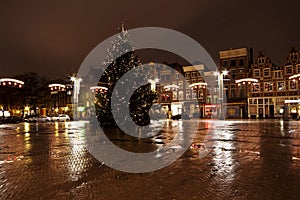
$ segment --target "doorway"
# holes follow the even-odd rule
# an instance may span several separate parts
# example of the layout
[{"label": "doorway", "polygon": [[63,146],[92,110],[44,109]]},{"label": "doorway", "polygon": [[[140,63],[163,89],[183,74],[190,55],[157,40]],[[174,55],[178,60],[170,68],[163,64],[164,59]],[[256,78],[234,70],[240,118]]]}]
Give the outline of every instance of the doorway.
[{"label": "doorway", "polygon": [[259,118],[262,119],[263,117],[263,108],[259,108]]},{"label": "doorway", "polygon": [[274,105],[271,105],[269,106],[270,118],[274,118]]}]

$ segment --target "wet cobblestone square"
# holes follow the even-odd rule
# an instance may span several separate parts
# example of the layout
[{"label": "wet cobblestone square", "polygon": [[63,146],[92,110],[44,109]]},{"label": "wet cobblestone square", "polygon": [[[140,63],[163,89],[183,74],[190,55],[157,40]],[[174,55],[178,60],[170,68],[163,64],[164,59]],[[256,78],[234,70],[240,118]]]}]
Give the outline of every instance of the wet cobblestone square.
[{"label": "wet cobblestone square", "polygon": [[[211,137],[210,141],[212,145],[207,156],[201,157],[203,137],[212,133],[207,129],[216,121],[212,120],[197,121],[199,127],[191,148],[187,150],[183,156],[169,166],[153,172],[136,174],[123,172],[112,169],[94,158],[89,152],[86,147],[85,133],[88,123],[82,122],[24,123],[9,125],[0,125],[0,199],[300,199],[300,142],[299,121],[261,120],[224,121],[215,131],[218,137]],[[143,149],[151,149],[167,143],[174,137],[171,130],[165,130],[162,135],[153,136],[153,143],[141,143]],[[129,146],[138,141],[132,141],[124,136],[114,138],[120,145]],[[170,121],[173,127],[180,127],[183,121]]]}]

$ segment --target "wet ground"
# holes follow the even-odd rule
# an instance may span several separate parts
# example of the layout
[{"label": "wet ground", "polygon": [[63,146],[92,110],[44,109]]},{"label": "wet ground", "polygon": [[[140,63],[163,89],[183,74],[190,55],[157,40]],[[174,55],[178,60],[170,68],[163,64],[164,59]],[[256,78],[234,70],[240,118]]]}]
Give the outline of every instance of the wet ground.
[{"label": "wet ground", "polygon": [[[198,123],[197,132],[192,146],[176,161],[169,166],[153,172],[137,174],[118,171],[110,168],[97,160],[87,151],[85,131],[89,124],[84,122],[69,122],[36,124],[22,123],[15,125],[0,125],[0,199],[300,199],[300,121],[261,120],[225,121],[221,123],[213,120],[197,121],[190,120],[189,123]],[[169,126],[158,135],[152,136],[152,142],[141,142],[129,139],[125,136],[116,136],[115,144],[125,147],[137,143],[148,151],[166,145],[175,137],[172,129],[180,129],[184,122],[180,121],[169,121]]]}]

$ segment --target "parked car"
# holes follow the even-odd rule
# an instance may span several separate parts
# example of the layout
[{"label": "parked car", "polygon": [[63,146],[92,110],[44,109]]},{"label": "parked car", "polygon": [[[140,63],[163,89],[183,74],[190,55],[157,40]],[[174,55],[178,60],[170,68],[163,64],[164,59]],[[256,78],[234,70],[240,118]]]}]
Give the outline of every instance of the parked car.
[{"label": "parked car", "polygon": [[52,116],[51,119],[51,121],[58,121],[58,116]]},{"label": "parked car", "polygon": [[64,114],[60,114],[60,115],[52,117],[51,120],[54,121],[64,122],[65,121],[70,121],[70,117],[68,115]]},{"label": "parked car", "polygon": [[69,116],[65,114],[62,114],[58,116],[58,121],[70,121],[70,117]]},{"label": "parked car", "polygon": [[6,124],[17,123],[22,122],[22,119],[20,117],[14,116],[11,116],[3,118],[0,119],[0,123]]},{"label": "parked car", "polygon": [[29,122],[30,123],[34,122],[34,117],[36,116],[28,115],[30,116],[26,116],[24,119],[25,122]]},{"label": "parked car", "polygon": [[38,116],[33,118],[33,122],[39,122],[39,123],[43,122],[47,122],[51,121],[51,118],[47,116]]}]

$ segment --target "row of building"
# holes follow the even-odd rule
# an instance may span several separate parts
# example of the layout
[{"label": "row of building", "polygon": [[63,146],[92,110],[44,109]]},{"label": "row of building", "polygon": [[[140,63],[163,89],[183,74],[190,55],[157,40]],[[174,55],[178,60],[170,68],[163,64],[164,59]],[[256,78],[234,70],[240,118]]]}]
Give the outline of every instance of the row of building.
[{"label": "row of building", "polygon": [[[151,70],[152,78],[150,81],[153,89],[157,91],[158,95],[158,99],[156,103],[162,106],[157,111],[170,117],[184,114],[190,117],[198,118],[207,117],[242,118],[270,118],[283,117],[284,111],[294,118],[299,118],[300,112],[300,106],[299,102],[300,96],[300,52],[294,48],[291,49],[282,65],[276,65],[262,52],[253,60],[253,49],[239,48],[221,51],[219,53],[219,69],[216,71],[209,71],[207,66],[202,64],[182,66],[176,63],[172,64],[158,65],[153,63],[149,63],[149,70]],[[4,78],[0,79],[0,107],[2,111],[2,115],[15,115],[19,116],[36,115],[47,115],[51,116],[63,113],[68,114],[72,117],[74,113],[80,117],[89,117],[94,115],[94,98],[96,92],[105,92],[105,87],[101,86],[102,83],[98,83],[101,71],[90,66],[90,71],[87,76],[81,77],[72,77],[69,81],[59,80],[51,81],[33,93],[29,94],[24,91],[24,82],[14,79]]]},{"label": "row of building", "polygon": [[[220,68],[215,72],[207,71],[205,65],[185,66],[176,66],[177,71],[163,70],[164,67],[160,67],[160,72],[156,73],[163,90],[159,90],[160,94],[160,103],[164,105],[166,110],[171,110],[173,114],[187,114],[191,117],[209,117],[240,118],[272,118],[283,117],[284,111],[292,118],[299,118],[300,112],[300,58],[299,51],[292,47],[282,65],[277,66],[262,52],[253,60],[253,50],[245,48],[230,49],[219,52]],[[182,79],[176,73],[182,73],[187,83]],[[165,100],[165,96],[170,97]]]},{"label": "row of building", "polygon": [[12,78],[0,78],[0,108],[2,112],[0,116],[4,117],[11,116],[17,116],[24,117],[29,116],[42,115],[55,116],[63,113],[72,115],[72,103],[73,85],[70,81],[58,80],[50,81],[36,91],[32,91],[24,86],[27,84],[20,80]]}]

